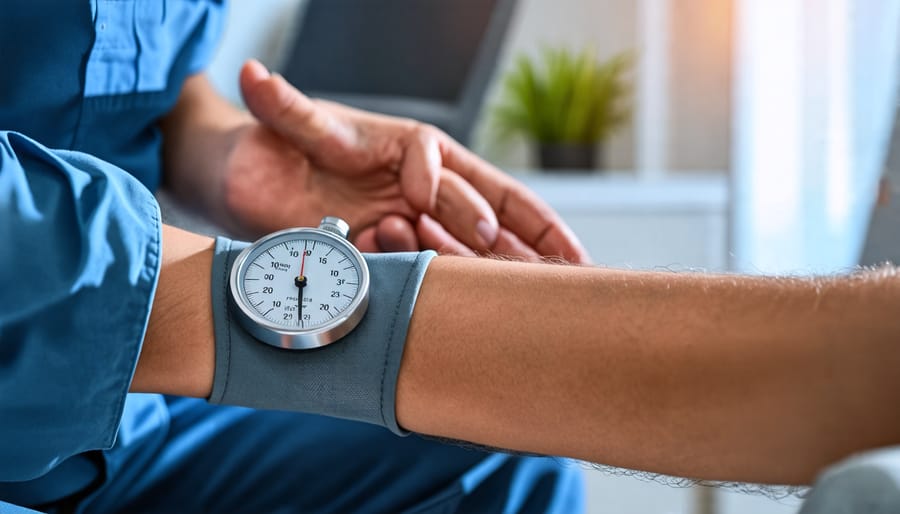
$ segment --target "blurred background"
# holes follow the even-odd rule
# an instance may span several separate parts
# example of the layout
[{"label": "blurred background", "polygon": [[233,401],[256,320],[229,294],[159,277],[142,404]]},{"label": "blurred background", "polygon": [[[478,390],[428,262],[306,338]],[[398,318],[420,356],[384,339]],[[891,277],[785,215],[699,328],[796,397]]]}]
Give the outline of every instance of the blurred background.
[{"label": "blurred background", "polygon": [[[900,21],[900,2],[835,0],[338,0],[261,0],[232,4],[226,35],[210,71],[214,84],[235,103],[241,103],[236,74],[244,59],[256,57],[309,94],[436,124],[530,186],[558,210],[580,236],[597,263],[620,267],[802,274],[838,272],[860,264],[900,259],[900,192],[900,144],[891,145],[897,110]],[[594,470],[588,474],[589,513],[796,513],[801,500],[794,497],[779,500],[722,489],[679,487]]]}]

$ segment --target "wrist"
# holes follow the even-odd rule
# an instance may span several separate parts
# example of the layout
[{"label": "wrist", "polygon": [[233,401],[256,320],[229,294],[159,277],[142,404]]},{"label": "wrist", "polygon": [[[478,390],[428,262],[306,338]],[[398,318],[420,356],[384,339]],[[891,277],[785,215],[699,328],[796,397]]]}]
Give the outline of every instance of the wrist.
[{"label": "wrist", "polygon": [[203,75],[196,75],[186,82],[175,108],[161,121],[160,125],[164,138],[163,152],[164,164],[164,184],[177,197],[200,207],[218,220],[223,186],[222,177],[228,158],[242,131],[257,123],[250,114],[240,110],[218,95]]},{"label": "wrist", "polygon": [[212,310],[210,292],[210,270],[212,266],[213,240],[169,226],[163,226],[163,260],[146,334],[131,385],[131,392],[151,392],[198,397],[207,397],[211,391],[214,365]]}]

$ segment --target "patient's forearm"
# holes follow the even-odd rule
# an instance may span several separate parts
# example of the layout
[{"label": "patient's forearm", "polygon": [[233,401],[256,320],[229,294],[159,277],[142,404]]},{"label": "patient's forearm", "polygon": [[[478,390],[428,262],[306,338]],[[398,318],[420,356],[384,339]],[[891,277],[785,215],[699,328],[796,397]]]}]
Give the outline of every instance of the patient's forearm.
[{"label": "patient's forearm", "polygon": [[[399,377],[396,412],[401,425],[410,430],[518,450],[570,456],[615,465],[701,478],[780,482],[807,482],[819,468],[854,450],[900,442],[900,279],[891,269],[844,278],[805,280],[636,272],[439,257],[429,267],[415,307]],[[131,390],[206,397],[210,394],[215,363],[210,291],[212,240],[169,227],[163,228],[163,266],[145,341]]]},{"label": "patient's forearm", "polygon": [[409,430],[520,450],[570,456],[614,465],[710,479],[792,483],[808,481],[824,465],[858,449],[900,442],[900,279],[892,269],[843,278],[807,280],[635,272],[438,257],[429,268],[415,308],[399,378],[396,410],[400,424]]}]

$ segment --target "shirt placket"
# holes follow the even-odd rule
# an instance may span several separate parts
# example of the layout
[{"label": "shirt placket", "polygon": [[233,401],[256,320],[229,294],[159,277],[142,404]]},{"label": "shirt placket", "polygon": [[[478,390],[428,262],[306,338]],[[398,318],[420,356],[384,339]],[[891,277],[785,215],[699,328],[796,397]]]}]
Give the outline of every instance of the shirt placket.
[{"label": "shirt placket", "polygon": [[140,47],[135,28],[135,0],[94,0],[94,27],[95,39],[87,64],[85,75],[85,97],[91,97],[132,93],[137,91],[138,83],[138,64],[140,53]]}]

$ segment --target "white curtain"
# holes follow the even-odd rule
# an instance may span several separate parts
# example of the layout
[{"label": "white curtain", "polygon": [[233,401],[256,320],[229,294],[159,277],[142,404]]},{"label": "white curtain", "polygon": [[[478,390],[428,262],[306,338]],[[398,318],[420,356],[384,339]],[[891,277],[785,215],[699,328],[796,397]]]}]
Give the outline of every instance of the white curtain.
[{"label": "white curtain", "polygon": [[897,102],[900,19],[900,2],[888,0],[737,0],[733,150],[733,265],[739,271],[773,273],[834,272],[852,267],[858,261],[886,155]]}]

